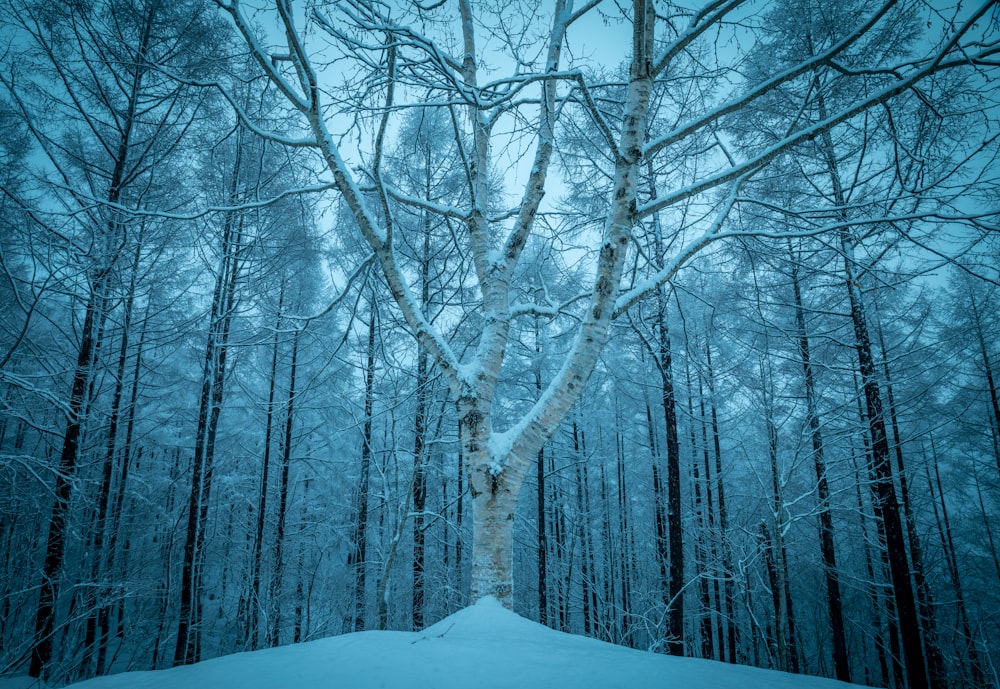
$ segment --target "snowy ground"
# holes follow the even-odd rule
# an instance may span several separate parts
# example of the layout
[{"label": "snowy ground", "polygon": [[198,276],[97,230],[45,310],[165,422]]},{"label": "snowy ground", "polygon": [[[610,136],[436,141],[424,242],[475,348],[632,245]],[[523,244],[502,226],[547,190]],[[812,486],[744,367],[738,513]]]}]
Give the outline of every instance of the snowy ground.
[{"label": "snowy ground", "polygon": [[[368,631],[250,653],[235,654],[169,670],[124,673],[69,685],[74,689],[549,689],[633,689],[656,688],[699,689],[845,689],[851,685],[829,680],[694,659],[677,658],[629,649],[591,639],[554,631],[506,610],[495,599],[485,599],[420,632],[390,632]],[[0,689],[33,689],[39,685],[24,678],[0,679]]]}]

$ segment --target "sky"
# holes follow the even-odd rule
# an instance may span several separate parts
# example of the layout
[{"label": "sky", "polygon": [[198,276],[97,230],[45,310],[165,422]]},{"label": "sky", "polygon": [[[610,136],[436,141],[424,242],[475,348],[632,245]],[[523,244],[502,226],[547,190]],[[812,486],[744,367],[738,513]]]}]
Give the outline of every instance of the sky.
[{"label": "sky", "polygon": [[[617,646],[590,638],[558,632],[506,610],[494,598],[486,598],[419,632],[366,631],[254,652],[229,655],[193,665],[157,671],[134,672],[97,678],[70,685],[71,689],[507,689],[643,689],[647,688],[720,689],[845,689],[854,686],[832,680],[697,659],[679,658]],[[0,689],[45,689],[44,685],[26,678],[0,679]]]}]

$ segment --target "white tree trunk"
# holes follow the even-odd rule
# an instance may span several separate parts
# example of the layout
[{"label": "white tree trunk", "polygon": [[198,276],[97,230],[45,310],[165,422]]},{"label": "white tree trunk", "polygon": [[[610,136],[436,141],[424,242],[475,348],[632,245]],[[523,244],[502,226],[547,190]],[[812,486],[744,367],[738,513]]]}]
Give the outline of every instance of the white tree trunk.
[{"label": "white tree trunk", "polygon": [[513,527],[517,496],[502,477],[499,481],[492,481],[487,491],[473,494],[473,543],[471,591],[473,601],[488,596],[494,596],[506,607],[512,607],[513,583]]}]

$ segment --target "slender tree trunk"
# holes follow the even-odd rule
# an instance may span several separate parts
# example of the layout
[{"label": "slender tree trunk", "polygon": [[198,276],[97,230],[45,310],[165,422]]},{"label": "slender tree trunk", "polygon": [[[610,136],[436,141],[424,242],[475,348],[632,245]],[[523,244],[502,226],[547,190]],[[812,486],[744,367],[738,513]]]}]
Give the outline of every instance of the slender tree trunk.
[{"label": "slender tree trunk", "polygon": [[631,525],[626,469],[624,437],[620,410],[616,415],[617,471],[617,482],[619,525],[622,551],[621,555],[622,577],[622,602],[621,611],[623,632],[620,641],[623,645],[631,646],[633,642],[631,628],[633,610],[632,591],[635,568],[633,533]]},{"label": "slender tree trunk", "polygon": [[[706,519],[705,508],[702,497],[702,484],[697,453],[697,446],[694,441],[692,423],[692,436],[691,440],[692,456],[692,476],[694,509],[697,525],[697,534],[694,540],[694,568],[698,581],[698,594],[699,610],[697,619],[700,641],[700,657],[709,660],[712,656],[712,643],[708,576],[706,568],[706,550],[705,541],[707,537],[705,523]],[[689,416],[691,411],[689,406]]]},{"label": "slender tree trunk", "polygon": [[960,630],[965,646],[964,651],[968,662],[962,666],[969,668],[973,688],[987,687],[987,673],[976,645],[976,635],[973,634],[966,608],[965,599],[947,506],[944,496],[940,476],[938,459],[932,435],[930,437],[935,481],[932,481],[930,470],[925,462],[924,468],[935,520],[952,586],[954,593]]},{"label": "slender tree trunk", "polygon": [[988,351],[986,344],[981,319],[974,295],[970,294],[970,299],[977,338],[983,363],[983,368],[991,401],[992,416],[990,425],[993,443],[994,457],[998,472],[1000,472],[1000,402]]},{"label": "slender tree trunk", "polygon": [[[572,571],[572,555],[569,556],[570,568],[565,568],[564,564],[567,560],[567,549],[566,545],[568,530],[566,522],[566,505],[563,493],[558,482],[552,484],[551,495],[549,502],[550,515],[548,520],[553,526],[552,530],[554,553],[554,558],[550,562],[550,567],[560,574],[565,573],[565,576],[554,576],[556,599],[555,604],[556,628],[562,631],[569,631],[569,609],[568,604]],[[554,453],[549,452],[548,471],[551,475],[556,475],[555,459]]]},{"label": "slender tree trunk", "polygon": [[605,466],[602,462],[600,469],[600,495],[601,533],[603,549],[602,566],[602,603],[601,607],[604,614],[600,619],[601,639],[608,641],[613,639],[613,611],[615,607],[615,587],[614,564],[617,560],[613,548],[611,532],[610,515],[611,511],[607,493],[607,479]]},{"label": "slender tree trunk", "polygon": [[262,608],[261,589],[261,577],[271,458],[271,450],[273,442],[274,407],[278,366],[279,343],[284,294],[284,282],[281,283],[279,294],[279,298],[273,338],[264,434],[264,443],[259,491],[258,492],[256,525],[254,538],[250,588],[248,599],[249,612],[245,639],[245,643],[251,651],[259,648],[260,613]]},{"label": "slender tree trunk", "polygon": [[[200,634],[202,569],[209,502],[211,491],[215,442],[224,394],[228,340],[235,302],[235,291],[241,273],[242,219],[231,213],[226,216],[223,230],[222,255],[211,308],[194,451],[191,491],[188,507],[180,595],[180,610],[174,659],[174,665],[190,664],[200,660]],[[229,197],[235,200],[240,170],[240,153],[238,149],[232,175]]]},{"label": "slender tree trunk", "polygon": [[[906,550],[905,537],[893,477],[883,408],[860,286],[854,274],[853,242],[846,228],[841,230],[840,241],[844,262],[844,273],[855,337],[855,346],[862,381],[870,441],[874,480],[871,484],[872,500],[876,518],[884,530],[894,601],[900,624],[903,660],[910,689],[927,689],[930,685],[923,655],[919,619]],[[827,131],[820,135],[821,150],[831,181],[834,203],[842,209],[847,203],[838,168],[838,161],[831,133]],[[818,102],[821,117],[825,117],[826,107],[821,96]]]},{"label": "slender tree trunk", "polygon": [[717,487],[716,492],[718,499],[720,544],[722,552],[722,565],[725,576],[722,613],[725,621],[726,661],[735,665],[737,658],[738,634],[735,616],[734,571],[732,559],[732,551],[729,539],[728,514],[722,470],[721,440],[718,419],[713,365],[710,345],[707,341],[705,345],[713,446]]},{"label": "slender tree trunk", "polygon": [[667,478],[667,537],[670,557],[668,588],[669,601],[666,650],[669,654],[679,656],[684,655],[684,609],[683,590],[684,566],[681,481],[679,437],[672,367],[672,356],[670,339],[665,317],[665,296],[660,289],[658,293],[657,325],[658,339],[658,355],[666,444]]},{"label": "slender tree trunk", "polygon": [[364,418],[362,436],[360,477],[357,492],[357,508],[352,541],[354,545],[348,559],[348,566],[353,569],[354,581],[354,610],[352,628],[354,632],[365,630],[366,606],[367,531],[369,490],[372,450],[372,428],[373,420],[376,325],[375,301],[373,296],[371,303],[370,317],[368,327],[365,372]]},{"label": "slender tree trunk", "polygon": [[572,425],[573,455],[576,466],[578,527],[578,536],[581,546],[581,595],[584,636],[591,636],[595,629],[594,621],[597,605],[596,589],[592,581],[592,574],[594,567],[593,546],[590,533],[590,515],[585,443],[583,434],[574,418]]},{"label": "slender tree trunk", "polygon": [[424,628],[425,550],[425,525],[424,512],[426,508],[427,485],[424,464],[425,455],[424,440],[426,423],[428,358],[422,347],[418,346],[418,354],[416,406],[414,421],[414,447],[412,493],[413,517],[412,620],[412,629],[419,630]]},{"label": "slender tree trunk", "polygon": [[[797,260],[791,256],[791,274],[795,308],[795,316],[800,355],[803,371],[807,410],[807,423],[811,434],[813,464],[816,476],[819,501],[820,546],[824,567],[827,607],[832,635],[835,676],[839,681],[852,682],[847,649],[846,636],[834,538],[834,530],[820,419],[817,407],[815,384],[811,355],[802,302]],[[788,248],[791,255],[791,244],[789,240]]]},{"label": "slender tree trunk", "polygon": [[[412,605],[412,629],[417,630],[424,628],[425,582],[425,517],[427,488],[425,472],[425,452],[426,418],[428,402],[428,353],[417,338],[416,405],[414,419],[413,482],[412,486],[413,528]],[[420,310],[426,314],[430,300],[431,225],[429,212],[423,211],[423,224],[422,254],[420,260]],[[430,164],[425,165],[425,197],[431,198]]]},{"label": "slender tree trunk", "polygon": [[670,563],[668,538],[667,533],[667,512],[665,492],[661,478],[659,451],[655,439],[655,432],[651,406],[647,402],[646,407],[647,426],[652,458],[651,466],[652,470],[652,486],[654,498],[654,523],[656,560],[659,570],[660,595],[665,610],[671,610],[671,598],[669,584],[669,567]]},{"label": "slender tree trunk", "polygon": [[58,597],[58,582],[65,555],[67,519],[78,459],[78,449],[83,419],[82,413],[87,386],[93,364],[94,336],[97,322],[101,317],[97,310],[102,299],[99,293],[104,280],[98,280],[91,288],[88,298],[71,391],[66,428],[63,437],[59,466],[54,487],[55,501],[49,521],[41,583],[35,617],[35,630],[28,676],[42,678],[52,658],[55,632],[55,616]]},{"label": "slender tree trunk", "polygon": [[[83,671],[89,673],[90,658],[96,650],[96,670],[99,675],[105,666],[108,639],[111,589],[103,582],[109,577],[114,554],[110,549],[114,542],[105,543],[105,537],[110,536],[109,523],[117,523],[115,511],[117,504],[112,490],[116,466],[119,459],[117,443],[122,410],[131,326],[135,297],[136,280],[141,252],[141,242],[136,242],[128,290],[125,301],[122,328],[114,387],[109,414],[107,437],[101,482],[98,494],[98,513],[93,532],[93,562],[92,579],[95,589],[94,606],[88,617],[86,625]],[[119,461],[127,462],[127,456]]]},{"label": "slender tree trunk", "polygon": [[778,653],[779,669],[795,673],[799,672],[799,663],[794,612],[789,583],[786,548],[783,536],[784,521],[783,517],[784,509],[782,483],[778,462],[779,450],[778,443],[779,437],[774,415],[774,385],[770,366],[764,359],[770,355],[765,344],[765,351],[760,363],[764,414],[769,453],[772,483],[772,520],[771,533],[768,540],[772,549],[771,557],[774,568],[774,580],[779,590],[772,592],[778,606],[775,631]]},{"label": "slender tree trunk", "polygon": [[537,498],[536,502],[537,514],[537,548],[538,606],[538,616],[539,624],[548,625],[547,574],[547,536],[546,511],[545,456],[544,449],[539,451],[536,463],[536,474]]},{"label": "slender tree trunk", "polygon": [[974,464],[973,466],[973,476],[977,492],[978,503],[984,528],[990,548],[992,559],[997,576],[998,584],[1000,584],[1000,557],[998,557],[998,550],[995,543],[989,516],[985,507],[980,480]]},{"label": "slender tree trunk", "polygon": [[464,537],[463,531],[464,511],[464,500],[466,492],[466,485],[464,473],[464,459],[462,449],[461,427],[459,424],[458,433],[458,449],[456,465],[456,483],[455,528],[454,561],[455,579],[460,590],[463,588],[463,559]]},{"label": "slender tree trunk", "polygon": [[788,627],[789,614],[785,592],[786,582],[786,570],[781,556],[783,549],[780,539],[783,505],[780,479],[777,462],[778,448],[778,434],[773,418],[773,410],[769,399],[770,381],[763,383],[765,396],[764,405],[772,483],[771,528],[762,523],[760,529],[761,539],[765,549],[765,559],[767,567],[775,618],[774,639],[778,669],[786,672],[791,670],[791,638]]},{"label": "slender tree trunk", "polygon": [[292,340],[291,360],[289,366],[289,384],[285,410],[284,436],[282,446],[282,454],[278,510],[275,532],[274,568],[270,588],[271,617],[268,638],[268,647],[278,646],[280,641],[282,599],[281,594],[283,585],[285,533],[289,500],[289,477],[292,452],[296,389],[297,365],[301,330],[296,330]]},{"label": "slender tree trunk", "polygon": [[912,568],[912,573],[923,635],[923,654],[926,659],[930,685],[937,688],[946,686],[947,680],[944,668],[944,662],[937,642],[936,619],[931,593],[925,577],[922,549],[909,495],[909,484],[902,451],[902,443],[898,424],[893,387],[887,359],[888,355],[881,327],[877,329],[882,356],[883,370],[890,423],[893,434],[893,444],[899,488],[899,496],[904,518]]},{"label": "slender tree trunk", "polygon": [[704,623],[704,630],[707,636],[709,654],[705,657],[717,660],[722,657],[723,635],[721,627],[716,628],[716,621],[721,622],[722,609],[722,597],[719,583],[718,560],[719,534],[716,529],[716,508],[711,471],[709,439],[709,424],[706,412],[703,376],[698,372],[698,392],[699,420],[701,428],[702,453],[704,476],[706,516],[705,524],[707,536],[705,550],[705,564],[704,571],[711,581],[711,600],[705,612]]},{"label": "slender tree trunk", "polygon": [[871,441],[873,481],[871,485],[873,505],[877,519],[884,529],[886,548],[895,606],[899,619],[904,664],[910,689],[927,689],[930,685],[924,661],[923,648],[920,636],[920,624],[907,556],[904,530],[893,478],[881,396],[876,376],[869,335],[860,298],[860,291],[854,281],[849,257],[845,257],[852,316],[856,339],[856,347],[862,381]]},{"label": "slender tree trunk", "polygon": [[[545,478],[546,472],[544,447],[538,453],[536,464],[537,549],[538,605],[538,614],[539,624],[548,625],[548,602],[547,598],[548,580],[547,553],[548,549],[547,538],[546,509],[546,483]],[[542,390],[540,330],[538,318],[534,317],[533,322],[535,349],[535,359],[533,366],[536,400],[541,394]]]},{"label": "slender tree trunk", "polygon": [[855,462],[854,470],[855,474],[855,479],[854,483],[857,514],[860,520],[860,525],[867,581],[866,588],[869,594],[871,603],[871,614],[873,633],[873,644],[879,671],[879,675],[873,679],[867,675],[867,663],[866,667],[866,683],[884,687],[890,680],[886,640],[882,632],[881,611],[883,607],[880,602],[880,598],[877,588],[875,568],[870,547],[872,540],[869,535],[867,524],[867,518],[864,508],[861,486],[864,481],[861,471]]},{"label": "slender tree trunk", "polygon": [[[121,552],[117,545],[119,540],[127,487],[134,454],[137,462],[142,453],[142,449],[134,453],[134,440],[136,409],[149,316],[149,308],[147,304],[135,354],[135,361],[132,367],[130,397],[125,411],[126,415],[125,431],[121,451],[122,459],[120,463],[114,498],[114,505],[110,512],[110,524],[107,551],[111,559],[108,564],[108,570],[116,570],[118,581],[125,581],[127,568],[126,556],[128,549],[127,539]],[[107,665],[101,662],[102,657],[106,659],[106,648],[110,638],[111,607],[104,608],[99,618],[101,634],[101,646],[104,650],[99,650],[98,673],[105,674],[108,670]],[[115,602],[118,613],[118,622],[116,634],[119,638],[124,638],[124,627],[123,622],[126,600],[123,590]]]},{"label": "slender tree trunk", "polygon": [[[888,664],[883,663],[886,682],[891,678],[894,687],[899,689],[903,686],[904,678],[903,665],[895,601],[891,588],[891,579],[888,586],[883,585],[880,580],[887,574],[889,566],[884,523],[875,515],[876,538],[869,542],[866,532],[866,542],[873,543],[877,551],[881,568],[876,572],[874,561],[869,555],[870,566],[868,572],[872,588],[873,610],[885,609],[886,633],[882,635],[880,622],[878,623],[880,647],[883,651]],[[864,473],[855,465],[856,484],[858,512],[862,519],[862,528],[864,533],[866,520],[860,486],[866,482],[870,487],[876,482],[869,434],[866,428],[860,432],[866,467]],[[867,426],[867,417],[864,409],[858,372],[854,370],[853,374],[859,423],[863,426]],[[884,600],[884,605],[879,605],[880,600]]]}]

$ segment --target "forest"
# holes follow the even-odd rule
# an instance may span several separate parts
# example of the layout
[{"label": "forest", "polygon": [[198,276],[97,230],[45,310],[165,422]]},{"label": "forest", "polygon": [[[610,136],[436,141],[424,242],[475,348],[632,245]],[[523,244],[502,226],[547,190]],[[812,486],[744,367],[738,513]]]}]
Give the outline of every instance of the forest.
[{"label": "forest", "polygon": [[370,629],[420,630],[487,596],[534,622],[633,648],[903,689],[990,688],[1000,684],[1000,5],[992,0],[511,0],[0,0],[0,677],[26,674],[56,686],[97,675],[186,665],[218,656]]}]

